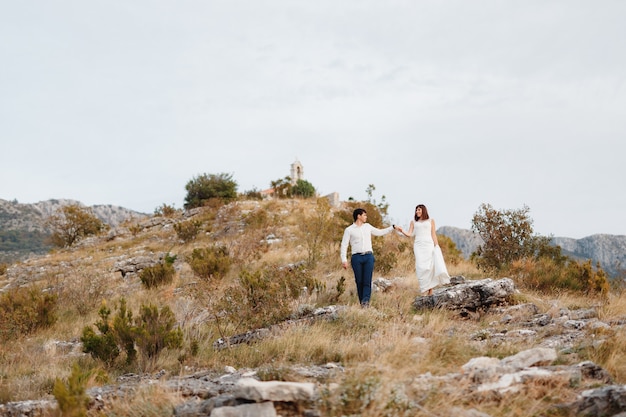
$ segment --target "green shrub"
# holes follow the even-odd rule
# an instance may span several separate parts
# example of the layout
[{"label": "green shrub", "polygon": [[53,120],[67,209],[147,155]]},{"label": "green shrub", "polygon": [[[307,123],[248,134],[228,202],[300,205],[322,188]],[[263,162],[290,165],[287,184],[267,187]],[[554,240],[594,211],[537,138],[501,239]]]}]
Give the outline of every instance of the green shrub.
[{"label": "green shrub", "polygon": [[174,314],[168,306],[163,306],[160,311],[156,306],[152,305],[145,306],[143,304],[140,309],[140,314],[136,322],[136,326],[134,330],[135,342],[138,347],[141,354],[150,359],[154,359],[165,348],[181,348],[183,339],[182,329],[178,328],[175,329],[176,321]]},{"label": "green shrub", "polygon": [[229,271],[232,263],[228,249],[224,246],[212,246],[205,248],[197,248],[193,250],[187,261],[189,264],[193,272],[199,277],[204,279],[221,278]]},{"label": "green shrub", "polygon": [[94,324],[99,331],[99,335],[90,327],[85,327],[81,340],[83,344],[83,351],[104,362],[107,366],[111,366],[122,350],[126,352],[126,364],[133,364],[139,356],[147,360],[155,360],[164,348],[182,348],[183,334],[179,328],[175,328],[176,320],[174,315],[170,308],[166,306],[159,309],[153,305],[141,305],[139,316],[133,320],[133,313],[127,308],[125,299],[121,299],[118,305],[118,310],[113,320],[109,319],[111,312],[104,303],[100,310],[100,320]]},{"label": "green shrub", "polygon": [[17,336],[29,334],[39,329],[50,327],[56,322],[57,318],[56,314],[58,297],[56,295],[42,292],[36,288],[16,288],[0,295],[0,340],[8,340]]},{"label": "green shrub", "polygon": [[140,274],[140,279],[147,289],[158,287],[162,285],[170,284],[172,282],[175,275],[175,270],[173,266],[176,256],[171,256],[167,254],[163,262],[153,266],[144,268]]},{"label": "green shrub", "polygon": [[58,378],[55,381],[52,393],[57,401],[62,416],[75,417],[82,417],[87,416],[87,412],[90,399],[86,392],[86,386],[88,381],[91,377],[92,372],[82,370],[79,366],[75,364],[70,375],[66,382]]},{"label": "green shrub", "polygon": [[201,230],[202,222],[197,220],[191,219],[174,224],[174,228],[176,232],[179,239],[186,243],[194,240]]},{"label": "green shrub", "polygon": [[307,181],[302,179],[298,179],[295,185],[292,186],[290,192],[292,196],[307,198],[315,197],[316,192],[315,188],[311,183]]},{"label": "green shrub", "polygon": [[92,327],[87,326],[83,330],[81,341],[83,345],[83,352],[88,353],[93,357],[102,361],[109,366],[111,366],[120,353],[113,329],[109,321],[111,311],[104,302],[99,311],[100,320],[94,324],[101,334],[97,334]]},{"label": "green shrub", "polygon": [[210,200],[215,199],[225,201],[234,200],[237,196],[237,184],[233,179],[231,174],[222,173],[220,174],[203,174],[195,177],[186,184],[185,188],[187,192],[184,205],[185,209],[190,209],[204,206]]}]

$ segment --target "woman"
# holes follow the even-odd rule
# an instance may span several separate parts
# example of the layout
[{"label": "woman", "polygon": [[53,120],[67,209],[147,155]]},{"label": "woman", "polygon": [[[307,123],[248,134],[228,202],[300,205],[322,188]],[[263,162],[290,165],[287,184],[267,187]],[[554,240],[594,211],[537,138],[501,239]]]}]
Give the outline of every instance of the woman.
[{"label": "woman", "polygon": [[434,288],[439,285],[449,283],[450,279],[438,244],[434,219],[429,218],[428,211],[425,205],[420,204],[416,206],[414,220],[411,221],[408,232],[406,232],[400,227],[396,225],[396,229],[408,237],[414,236],[414,250],[416,266],[416,272],[421,292],[423,296],[432,295]]}]

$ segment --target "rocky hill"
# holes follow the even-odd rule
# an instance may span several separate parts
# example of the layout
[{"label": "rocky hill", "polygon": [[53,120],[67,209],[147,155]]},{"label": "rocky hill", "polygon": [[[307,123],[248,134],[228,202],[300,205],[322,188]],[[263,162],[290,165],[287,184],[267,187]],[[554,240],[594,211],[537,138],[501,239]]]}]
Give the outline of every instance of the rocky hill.
[{"label": "rocky hill", "polygon": [[[241,324],[254,306],[240,301],[268,291],[271,279],[294,270],[307,258],[306,236],[314,229],[303,229],[303,219],[311,219],[316,207],[314,202],[295,200],[235,202],[215,210],[199,209],[169,217],[151,216],[121,226],[112,234],[87,239],[74,247],[12,265],[0,274],[0,294],[30,287],[58,296],[58,322],[15,338],[0,338],[0,416],[57,415],[58,402],[52,392],[54,380],[68,381],[74,365],[98,373],[83,379],[88,415],[237,416],[364,416],[456,416],[460,417],[585,416],[615,416],[626,411],[626,301],[618,294],[597,297],[586,294],[534,294],[516,286],[511,278],[484,278],[467,262],[450,266],[451,284],[437,288],[432,296],[420,297],[409,251],[398,251],[398,267],[385,274],[375,273],[373,302],[368,309],[357,305],[353,281],[340,265],[335,242],[326,242],[317,268],[310,273],[324,285],[311,286],[292,301],[289,317],[256,326]],[[183,347],[165,349],[157,356],[128,364],[122,359],[107,366],[86,354],[81,339],[86,325],[94,328],[103,299],[113,310],[122,297],[131,312],[147,302],[169,308],[184,336]],[[234,271],[221,277],[201,278],[190,265],[197,248],[227,247]],[[141,271],[162,263],[166,254],[174,255],[175,279],[153,289],[142,284]],[[175,230],[195,224],[201,226],[196,237],[186,243]],[[257,315],[280,302],[281,298],[258,298]],[[392,234],[379,238],[395,249],[406,240]],[[241,306],[237,315],[229,313],[229,305]],[[345,291],[338,291],[345,277]],[[266,269],[267,263],[279,268]]]},{"label": "rocky hill", "polygon": [[[561,247],[563,254],[579,260],[586,260],[591,259],[595,265],[597,261],[603,269],[612,277],[623,275],[623,272],[626,267],[626,236],[618,235],[597,234],[580,239],[576,239],[563,237],[552,237],[552,243]],[[447,226],[438,228],[437,233],[449,237],[457,246],[466,258],[470,256],[482,242],[482,239],[475,233],[470,230]]]},{"label": "rocky hill", "polygon": [[[52,199],[31,204],[22,204],[16,201],[9,201],[0,199],[0,262],[10,262],[23,259],[33,254],[41,254],[46,252],[51,248],[46,242],[46,238],[49,233],[45,225],[45,220],[63,205],[76,204],[85,206],[78,201],[66,199]],[[147,215],[118,206],[108,205],[95,205],[89,207],[102,222],[114,228],[132,218],[142,218]]]}]

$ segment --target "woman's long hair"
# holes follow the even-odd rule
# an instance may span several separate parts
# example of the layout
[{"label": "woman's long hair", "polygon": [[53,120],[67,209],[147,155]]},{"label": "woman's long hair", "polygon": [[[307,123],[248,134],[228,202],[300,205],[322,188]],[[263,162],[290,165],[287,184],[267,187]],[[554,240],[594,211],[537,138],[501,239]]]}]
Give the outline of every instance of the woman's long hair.
[{"label": "woman's long hair", "polygon": [[418,204],[416,207],[416,211],[418,207],[422,209],[422,213],[421,217],[418,217],[417,214],[415,214],[414,219],[416,221],[429,219],[429,216],[428,211],[425,205],[423,204]]}]

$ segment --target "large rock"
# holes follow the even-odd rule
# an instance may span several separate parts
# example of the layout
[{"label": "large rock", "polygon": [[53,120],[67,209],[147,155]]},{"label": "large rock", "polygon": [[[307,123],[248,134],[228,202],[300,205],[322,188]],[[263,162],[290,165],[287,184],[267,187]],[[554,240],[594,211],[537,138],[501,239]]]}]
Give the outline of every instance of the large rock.
[{"label": "large rock", "polygon": [[304,382],[261,381],[251,378],[242,378],[238,383],[235,395],[239,398],[257,402],[268,401],[291,402],[300,402],[313,401],[316,397],[316,391],[315,384]]},{"label": "large rock", "polygon": [[459,310],[463,313],[484,310],[496,305],[507,304],[510,298],[515,292],[515,287],[511,278],[504,278],[495,280],[489,278],[481,280],[467,281],[451,287],[444,287],[436,288],[432,296],[421,296],[416,298],[413,303],[414,307],[419,310],[438,308],[443,308],[453,310]]}]

